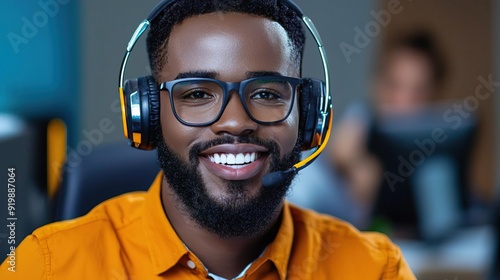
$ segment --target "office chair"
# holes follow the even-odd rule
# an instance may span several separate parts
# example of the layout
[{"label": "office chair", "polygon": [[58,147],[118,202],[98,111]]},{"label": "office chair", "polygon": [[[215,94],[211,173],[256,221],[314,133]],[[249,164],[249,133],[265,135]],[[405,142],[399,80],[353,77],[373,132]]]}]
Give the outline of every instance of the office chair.
[{"label": "office chair", "polygon": [[134,191],[146,191],[150,186],[160,169],[157,159],[157,155],[156,151],[141,151],[130,147],[126,144],[121,142],[114,144],[104,144],[93,148],[92,152],[88,155],[78,155],[82,160],[71,160],[66,163],[62,172],[62,181],[54,202],[54,217],[55,221],[75,218],[84,215],[94,207],[103,201],[121,194]]}]

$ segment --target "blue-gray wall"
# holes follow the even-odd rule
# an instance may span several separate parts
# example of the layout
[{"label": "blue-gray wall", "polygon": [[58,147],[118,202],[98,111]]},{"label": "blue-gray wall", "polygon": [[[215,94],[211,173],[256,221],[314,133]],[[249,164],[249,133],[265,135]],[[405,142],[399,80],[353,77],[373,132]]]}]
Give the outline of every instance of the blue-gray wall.
[{"label": "blue-gray wall", "polygon": [[78,28],[79,23],[78,0],[42,0],[38,1],[0,1],[1,18],[0,33],[2,37],[0,45],[1,64],[0,73],[0,113],[12,113],[19,116],[36,120],[58,117],[64,119],[71,129],[69,137],[72,143],[76,140],[77,121],[80,105],[79,37]]}]

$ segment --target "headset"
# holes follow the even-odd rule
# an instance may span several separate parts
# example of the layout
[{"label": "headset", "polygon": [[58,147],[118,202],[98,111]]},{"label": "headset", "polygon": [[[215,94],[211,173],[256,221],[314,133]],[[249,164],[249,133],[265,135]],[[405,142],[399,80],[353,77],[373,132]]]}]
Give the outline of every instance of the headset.
[{"label": "headset", "polygon": [[[278,0],[296,12],[313,37],[317,45],[323,66],[324,81],[312,78],[303,78],[300,95],[300,115],[303,134],[302,151],[314,150],[311,154],[287,170],[274,172],[267,174],[263,177],[262,183],[265,187],[277,185],[286,179],[287,174],[296,173],[311,164],[323,151],[330,137],[333,113],[330,89],[330,79],[328,62],[323,44],[318,31],[309,17],[305,16],[301,9],[292,0]],[[145,20],[139,24],[128,43],[124,57],[121,65],[119,77],[119,91],[124,135],[129,141],[131,146],[143,150],[150,150],[155,148],[154,128],[159,124],[160,115],[159,86],[152,76],[145,76],[124,81],[124,74],[130,53],[140,37],[148,28],[151,22],[156,19],[161,12],[173,4],[177,0],[164,0],[157,5]]]}]

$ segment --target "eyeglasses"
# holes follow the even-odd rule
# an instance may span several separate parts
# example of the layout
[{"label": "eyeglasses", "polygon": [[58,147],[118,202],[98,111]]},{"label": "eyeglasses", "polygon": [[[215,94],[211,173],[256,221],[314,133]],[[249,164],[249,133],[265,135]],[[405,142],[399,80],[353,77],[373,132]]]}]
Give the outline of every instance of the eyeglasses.
[{"label": "eyeglasses", "polygon": [[222,115],[229,101],[231,91],[237,91],[244,109],[250,118],[256,123],[269,125],[278,123],[284,121],[289,115],[292,109],[295,98],[297,86],[302,83],[302,79],[282,76],[267,76],[253,78],[234,83],[221,81],[216,79],[204,78],[184,78],[171,81],[160,84],[160,90],[168,90],[173,112],[178,121],[189,126],[207,126],[212,124],[218,120]]}]

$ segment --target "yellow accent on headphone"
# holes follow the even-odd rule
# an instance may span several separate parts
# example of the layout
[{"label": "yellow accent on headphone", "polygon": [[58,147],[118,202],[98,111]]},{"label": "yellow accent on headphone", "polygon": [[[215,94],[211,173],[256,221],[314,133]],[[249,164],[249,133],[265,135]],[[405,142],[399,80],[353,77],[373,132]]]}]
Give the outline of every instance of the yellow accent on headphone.
[{"label": "yellow accent on headphone", "polygon": [[305,159],[299,162],[293,166],[294,168],[299,169],[313,160],[318,156],[319,156],[326,146],[330,138],[332,125],[333,115],[333,109],[330,109],[330,115],[329,122],[324,141],[321,144],[316,151],[315,151]]},{"label": "yellow accent on headphone", "polygon": [[121,87],[119,87],[120,103],[121,107],[122,125],[125,138],[129,139],[128,138],[128,130],[126,117],[125,104],[123,88]]},{"label": "yellow accent on headphone", "polygon": [[142,139],[141,134],[142,133],[135,133],[135,131],[132,135],[133,137],[133,141],[136,145],[137,148],[140,144]]}]

